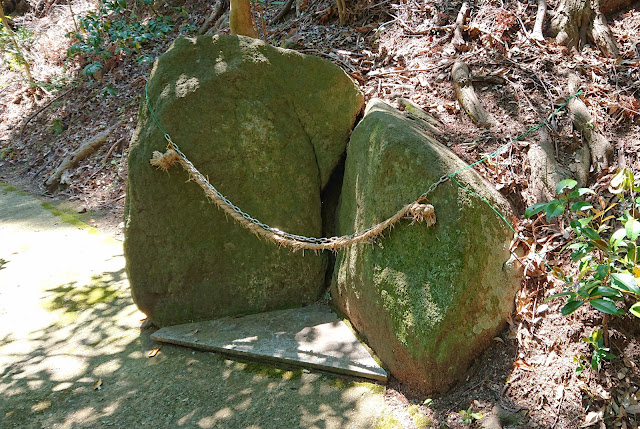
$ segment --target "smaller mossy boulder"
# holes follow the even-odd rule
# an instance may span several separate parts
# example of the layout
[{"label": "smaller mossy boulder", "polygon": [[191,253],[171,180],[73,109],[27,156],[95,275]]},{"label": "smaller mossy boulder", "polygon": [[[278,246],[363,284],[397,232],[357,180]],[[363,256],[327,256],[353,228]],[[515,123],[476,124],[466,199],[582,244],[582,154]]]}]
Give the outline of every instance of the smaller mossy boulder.
[{"label": "smaller mossy boulder", "polygon": [[[478,195],[485,198],[508,218],[511,212],[508,202],[471,168],[456,175],[456,180],[473,192],[466,191],[450,180],[440,185],[427,197],[435,209],[437,223],[430,227],[409,221],[401,222],[383,238],[373,244],[357,245],[338,252],[332,285],[332,296],[335,304],[349,319],[396,378],[425,393],[444,392],[464,374],[470,363],[492,340],[512,310],[514,296],[520,284],[520,270],[510,256],[509,246],[513,236],[512,231]],[[373,100],[369,105],[363,119],[355,129],[350,139],[337,224],[340,235],[363,230],[393,215],[397,210],[415,199],[442,176],[459,170],[467,166],[455,154],[426,134],[398,111],[380,101]]]},{"label": "smaller mossy boulder", "polygon": [[307,252],[296,253],[260,239],[228,218],[206,198],[204,191],[177,165],[165,172],[150,165],[153,151],[163,151],[167,144],[162,132],[167,132],[193,164],[225,196],[248,214],[271,226],[291,233],[312,236],[322,236],[321,192],[344,153],[349,135],[364,99],[352,81],[340,68],[322,59],[270,46],[258,40],[240,36],[205,36],[178,39],[156,64],[148,84],[148,98],[157,120],[150,113],[146,99],[142,101],[138,127],[131,142],[125,220],[125,254],[133,298],[138,307],[159,326],[294,307],[311,303],[321,295],[325,286],[326,256]]}]

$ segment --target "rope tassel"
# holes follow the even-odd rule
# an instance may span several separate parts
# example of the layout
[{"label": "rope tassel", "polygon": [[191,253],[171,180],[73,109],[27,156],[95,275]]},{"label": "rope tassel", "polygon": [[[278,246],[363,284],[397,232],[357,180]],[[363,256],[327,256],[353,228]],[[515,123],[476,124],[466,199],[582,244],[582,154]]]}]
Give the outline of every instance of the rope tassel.
[{"label": "rope tassel", "polygon": [[152,155],[152,159],[150,160],[150,164],[166,172],[174,164],[178,161],[180,157],[176,151],[170,148],[164,154],[158,151],[154,151]]}]

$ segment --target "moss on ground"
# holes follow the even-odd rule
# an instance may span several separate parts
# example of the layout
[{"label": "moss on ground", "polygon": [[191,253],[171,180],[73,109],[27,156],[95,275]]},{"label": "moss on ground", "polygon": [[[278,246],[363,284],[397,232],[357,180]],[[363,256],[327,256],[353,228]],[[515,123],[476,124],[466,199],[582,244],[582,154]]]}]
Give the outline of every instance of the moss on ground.
[{"label": "moss on ground", "polygon": [[389,412],[385,411],[378,419],[375,426],[375,429],[402,429],[402,426],[398,420]]}]

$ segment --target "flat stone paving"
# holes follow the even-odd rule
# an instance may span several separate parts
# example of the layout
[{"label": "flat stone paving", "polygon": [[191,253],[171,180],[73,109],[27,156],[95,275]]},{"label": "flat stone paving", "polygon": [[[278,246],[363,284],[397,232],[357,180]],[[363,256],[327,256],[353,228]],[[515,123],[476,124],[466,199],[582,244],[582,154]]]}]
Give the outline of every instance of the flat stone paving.
[{"label": "flat stone paving", "polygon": [[299,366],[386,382],[388,374],[374,359],[367,349],[362,345],[348,326],[333,313],[327,305],[313,305],[302,308],[276,311],[234,318],[229,318],[165,327],[155,332],[152,336],[154,340],[251,359]]}]

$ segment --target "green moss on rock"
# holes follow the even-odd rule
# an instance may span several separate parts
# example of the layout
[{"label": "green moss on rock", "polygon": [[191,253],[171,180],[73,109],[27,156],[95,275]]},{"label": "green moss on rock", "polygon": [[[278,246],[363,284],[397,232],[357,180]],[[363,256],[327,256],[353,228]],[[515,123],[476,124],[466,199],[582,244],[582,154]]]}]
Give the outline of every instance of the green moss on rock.
[{"label": "green moss on rock", "polygon": [[[258,40],[236,35],[178,39],[157,62],[148,85],[150,102],[163,128],[193,163],[221,193],[250,215],[274,227],[296,234],[322,236],[320,193],[343,154],[351,128],[362,105],[362,95],[343,71],[325,60],[269,46]],[[163,133],[152,120],[143,99],[138,126],[131,143],[125,222],[125,253],[133,297],[137,304],[158,326],[300,306],[315,301],[322,293],[327,262],[326,255],[290,251],[262,241],[229,219],[206,199],[203,189],[188,181],[188,175],[177,166],[164,173],[148,164],[154,150],[162,151],[166,145]]]},{"label": "green moss on rock", "polygon": [[[430,228],[422,224],[400,223],[382,240],[373,245],[358,245],[339,252],[332,286],[333,301],[349,318],[394,376],[424,392],[444,391],[462,375],[470,362],[490,341],[510,313],[515,292],[519,284],[519,276],[510,259],[509,244],[513,233],[485,202],[449,181],[437,188],[429,198],[436,210],[437,224]],[[441,176],[461,169],[466,165],[445,147],[425,134],[399,112],[377,100],[369,106],[365,117],[353,132],[347,156],[341,201],[338,214],[338,234],[347,234],[362,230],[391,216],[400,208],[420,195]],[[466,170],[456,177],[463,184],[489,200],[505,214],[510,214],[509,204],[473,170]]]}]

